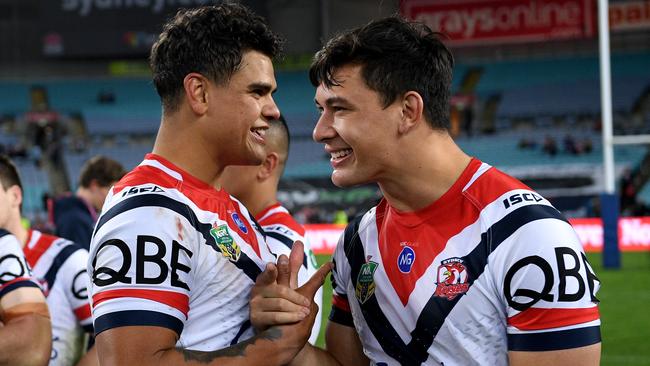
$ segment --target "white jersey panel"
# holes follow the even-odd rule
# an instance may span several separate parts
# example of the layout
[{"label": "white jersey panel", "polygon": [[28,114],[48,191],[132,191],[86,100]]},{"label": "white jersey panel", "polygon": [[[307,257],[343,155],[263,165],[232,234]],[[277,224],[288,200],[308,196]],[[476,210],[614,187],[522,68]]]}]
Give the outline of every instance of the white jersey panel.
[{"label": "white jersey panel", "polygon": [[248,298],[255,279],[267,262],[275,260],[245,209],[224,192],[218,192],[180,171],[158,157],[149,155],[147,160],[118,183],[98,223],[91,248],[91,261],[88,268],[93,275],[90,291],[93,301],[93,316],[97,332],[119,326],[136,325],[153,325],[170,328],[179,334],[177,346],[190,349],[208,351],[226,347],[252,336],[253,331],[248,320]]}]

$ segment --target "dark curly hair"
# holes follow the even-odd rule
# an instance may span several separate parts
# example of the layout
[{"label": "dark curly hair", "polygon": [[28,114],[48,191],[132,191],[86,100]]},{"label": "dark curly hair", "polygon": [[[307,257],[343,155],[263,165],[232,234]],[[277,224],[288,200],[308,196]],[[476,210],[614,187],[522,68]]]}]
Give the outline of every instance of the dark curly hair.
[{"label": "dark curly hair", "polygon": [[424,115],[430,126],[435,129],[449,129],[449,106],[450,90],[454,60],[450,51],[439,39],[440,35],[421,23],[413,22],[394,16],[370,22],[366,25],[339,35],[332,39],[315,55],[309,72],[311,82],[315,87],[323,83],[329,87],[339,84],[333,75],[337,68],[347,65],[362,65],[362,77],[369,88],[380,94],[384,107],[388,106],[407,91],[417,91],[424,100]]},{"label": "dark curly hair", "polygon": [[22,192],[22,185],[20,177],[17,169],[15,165],[8,156],[2,154],[0,157],[0,183],[2,186],[2,188],[6,190],[15,185],[19,187]]},{"label": "dark curly hair", "polygon": [[153,82],[166,112],[173,112],[178,106],[183,90],[183,80],[187,74],[194,72],[200,73],[219,85],[227,83],[240,66],[243,53],[250,50],[258,51],[272,58],[276,57],[280,52],[282,43],[279,37],[272,32],[262,18],[243,5],[232,3],[224,3],[219,5],[180,10],[173,18],[164,25],[163,30],[151,50],[150,63],[153,74]]}]

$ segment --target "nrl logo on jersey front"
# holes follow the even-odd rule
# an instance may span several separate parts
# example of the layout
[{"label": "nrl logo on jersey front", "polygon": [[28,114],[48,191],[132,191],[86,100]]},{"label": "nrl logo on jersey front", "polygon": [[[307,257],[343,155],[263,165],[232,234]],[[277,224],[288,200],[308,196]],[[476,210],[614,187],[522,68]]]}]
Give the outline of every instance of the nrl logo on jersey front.
[{"label": "nrl logo on jersey front", "polygon": [[233,262],[237,262],[240,257],[241,253],[241,249],[237,243],[234,240],[229,233],[227,225],[223,224],[218,226],[214,223],[210,232],[223,256]]},{"label": "nrl logo on jersey front", "polygon": [[369,261],[361,266],[357,279],[355,294],[360,303],[363,304],[373,295],[375,291],[374,274],[378,266],[378,263],[371,261]]}]

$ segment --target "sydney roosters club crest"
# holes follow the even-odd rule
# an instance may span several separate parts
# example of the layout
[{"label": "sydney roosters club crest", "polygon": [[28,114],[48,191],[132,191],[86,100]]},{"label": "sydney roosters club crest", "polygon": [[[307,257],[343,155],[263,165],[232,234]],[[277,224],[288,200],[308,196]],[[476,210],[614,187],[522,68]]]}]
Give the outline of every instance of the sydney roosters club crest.
[{"label": "sydney roosters club crest", "polygon": [[440,297],[445,297],[449,300],[452,300],[460,294],[464,294],[469,290],[468,273],[462,259],[458,258],[448,258],[450,259],[443,260],[438,268],[437,275],[437,286],[434,295]]}]

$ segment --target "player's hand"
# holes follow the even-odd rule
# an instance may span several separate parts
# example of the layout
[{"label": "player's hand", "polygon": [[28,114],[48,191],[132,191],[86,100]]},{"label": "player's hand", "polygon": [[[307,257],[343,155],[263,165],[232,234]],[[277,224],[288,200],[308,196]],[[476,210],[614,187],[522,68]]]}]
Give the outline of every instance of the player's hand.
[{"label": "player's hand", "polygon": [[[272,327],[270,331],[276,328],[282,335],[282,342],[284,342],[285,346],[292,350],[294,357],[302,350],[309,339],[312,331],[313,325],[318,314],[318,306],[315,301],[311,301],[309,315],[300,321],[292,324],[288,324]],[[327,275],[331,270],[333,266],[331,262],[327,262],[321,266],[313,276],[302,286],[294,291],[312,300],[315,294],[324,282]]]},{"label": "player's hand", "polygon": [[[317,271],[308,282],[296,291],[297,276],[303,261],[304,251],[303,244],[298,241],[293,246],[289,257],[283,255],[279,257],[277,265],[271,263],[267,264],[264,272],[258,276],[256,283],[252,290],[250,304],[250,315],[251,323],[257,331],[262,331],[273,325],[292,324],[307,318],[314,310],[310,307],[313,302],[313,296],[320,286],[331,269],[331,264],[326,264]],[[315,291],[311,291],[315,284]]]}]

